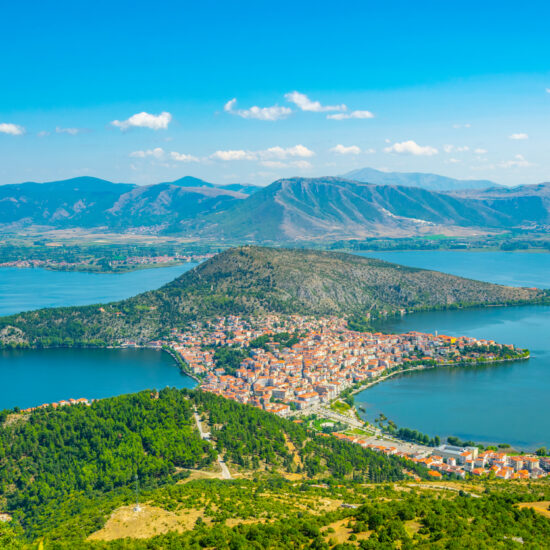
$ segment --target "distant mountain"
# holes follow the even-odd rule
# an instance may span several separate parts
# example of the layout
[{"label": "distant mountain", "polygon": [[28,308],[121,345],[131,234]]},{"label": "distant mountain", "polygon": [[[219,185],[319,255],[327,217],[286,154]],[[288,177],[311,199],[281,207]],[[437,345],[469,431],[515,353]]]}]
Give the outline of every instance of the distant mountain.
[{"label": "distant mountain", "polygon": [[421,188],[366,184],[341,178],[328,177],[311,179],[303,178],[292,178],[277,181],[244,200],[234,204],[226,211],[206,216],[189,224],[183,223],[182,230],[195,232],[199,235],[253,242],[284,242],[304,240],[329,240],[375,236],[400,236],[457,231],[464,233],[464,228],[499,228],[513,226],[518,220],[507,212],[502,212],[496,207],[497,201],[486,202],[475,197],[458,197],[446,194],[432,192]]},{"label": "distant mountain", "polygon": [[379,185],[393,185],[411,187],[417,187],[438,192],[451,191],[467,189],[485,189],[491,187],[499,187],[499,184],[488,180],[461,180],[429,173],[386,172],[367,167],[349,172],[343,176],[344,178],[366,183],[371,183]]},{"label": "distant mountain", "polygon": [[180,221],[229,208],[233,202],[245,199],[248,195],[237,190],[214,185],[195,178],[187,177],[175,182],[144,186],[114,183],[96,178],[81,177],[67,180],[42,183],[31,182],[0,186],[0,227],[39,225],[55,227],[105,227],[117,230],[125,230],[145,226],[159,229]]},{"label": "distant mountain", "polygon": [[412,311],[417,309],[499,304],[537,303],[548,298],[548,291],[508,287],[475,281],[437,272],[401,266],[379,260],[349,254],[304,250],[279,249],[252,246],[230,249],[201,264],[158,290],[147,292],[126,300],[105,305],[102,309],[98,305],[78,307],[46,309],[0,318],[0,345],[85,345],[100,346],[130,338],[142,343],[166,333],[172,328],[191,322],[228,314],[243,315],[272,313],[318,315],[353,315],[375,310],[393,311],[402,308]]},{"label": "distant mountain", "polygon": [[182,234],[191,237],[242,243],[280,243],[302,241],[329,241],[376,236],[398,237],[433,234],[465,235],[478,232],[526,227],[546,230],[550,225],[550,184],[527,185],[514,188],[496,187],[481,190],[459,189],[442,193],[416,187],[366,183],[335,177],[282,179],[262,188],[240,184],[221,186],[190,177],[149,186],[113,182],[87,177],[40,184],[34,182],[0,186],[0,229],[12,230],[33,225],[61,228],[77,227],[123,231],[145,231],[151,233]]}]

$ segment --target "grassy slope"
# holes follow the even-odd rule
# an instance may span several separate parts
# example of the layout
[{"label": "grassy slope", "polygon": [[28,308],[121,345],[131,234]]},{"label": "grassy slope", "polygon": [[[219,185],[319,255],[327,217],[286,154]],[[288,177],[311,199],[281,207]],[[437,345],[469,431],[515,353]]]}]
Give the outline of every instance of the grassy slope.
[{"label": "grassy slope", "polygon": [[365,312],[371,308],[392,310],[403,308],[410,310],[479,305],[534,303],[547,299],[548,294],[542,290],[506,287],[466,279],[437,272],[405,267],[377,260],[342,253],[250,247],[227,250],[159,289],[108,305],[47,309],[5,317],[0,320],[0,342],[7,344],[19,342],[32,345],[101,345],[105,343],[116,343],[125,338],[146,341],[192,320],[227,314],[254,314],[272,312],[323,315],[345,315]]}]

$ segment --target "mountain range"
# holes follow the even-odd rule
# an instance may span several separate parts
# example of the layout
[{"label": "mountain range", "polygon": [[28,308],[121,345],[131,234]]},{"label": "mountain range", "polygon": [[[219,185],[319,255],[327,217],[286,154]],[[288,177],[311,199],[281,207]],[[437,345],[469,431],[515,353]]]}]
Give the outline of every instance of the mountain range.
[{"label": "mountain range", "polygon": [[92,177],[81,177],[45,183],[28,182],[20,184],[0,186],[0,223],[2,227],[37,225],[57,227],[103,227],[116,230],[125,230],[131,228],[147,227],[153,230],[179,220],[186,219],[228,208],[234,202],[245,198],[257,188],[251,185],[235,184],[220,186],[189,176],[175,181],[146,186],[126,183],[116,183]]},{"label": "mountain range", "polygon": [[367,167],[347,172],[342,178],[358,181],[365,183],[371,183],[379,185],[390,185],[412,187],[417,187],[437,192],[456,191],[468,189],[484,189],[492,187],[501,187],[497,183],[487,180],[462,180],[430,173],[418,173],[382,171]]},{"label": "mountain range", "polygon": [[82,177],[58,182],[17,184],[0,186],[0,229],[11,230],[30,225],[58,228],[77,227],[116,231],[134,231],[184,235],[190,238],[241,243],[266,243],[308,241],[328,242],[336,240],[377,236],[398,237],[433,234],[465,235],[522,228],[547,229],[550,224],[550,184],[526,185],[510,188],[499,186],[477,189],[470,188],[470,183],[443,193],[409,185],[366,183],[341,177],[297,178],[280,179],[263,188],[245,184],[217,185],[192,177],[146,186],[124,183],[114,183],[96,178]]}]

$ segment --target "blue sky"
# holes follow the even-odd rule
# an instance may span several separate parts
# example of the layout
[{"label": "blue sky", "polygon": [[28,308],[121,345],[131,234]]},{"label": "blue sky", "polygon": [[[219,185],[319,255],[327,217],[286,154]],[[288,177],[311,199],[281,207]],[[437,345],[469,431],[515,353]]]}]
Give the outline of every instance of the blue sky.
[{"label": "blue sky", "polygon": [[0,184],[32,180],[41,181],[86,175],[145,184],[174,179],[189,174],[219,183],[238,181],[266,184],[280,177],[334,175],[364,166],[390,170],[434,172],[461,178],[490,179],[509,185],[550,181],[550,42],[548,38],[550,3],[456,2],[235,2],[36,2],[19,2],[4,6],[0,64]]}]

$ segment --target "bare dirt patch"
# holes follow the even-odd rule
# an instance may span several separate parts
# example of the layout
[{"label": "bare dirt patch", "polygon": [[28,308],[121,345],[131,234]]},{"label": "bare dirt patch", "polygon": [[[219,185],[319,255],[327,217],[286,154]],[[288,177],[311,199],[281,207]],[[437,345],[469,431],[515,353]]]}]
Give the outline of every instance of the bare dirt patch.
[{"label": "bare dirt patch", "polygon": [[[339,520],[328,525],[322,529],[322,534],[324,535],[327,542],[337,544],[347,543],[351,544],[354,542],[349,540],[349,538],[352,533],[352,529],[348,528],[349,518],[344,518],[346,519]],[[372,532],[372,531],[365,532],[356,534],[356,541],[364,540],[369,538]]]},{"label": "bare dirt patch", "polygon": [[201,479],[222,479],[221,471],[197,470],[191,470],[190,476],[178,482],[179,484],[186,483],[190,481]]},{"label": "bare dirt patch", "polygon": [[542,515],[550,519],[550,501],[540,501],[538,502],[526,502],[518,504],[518,508],[530,508]]},{"label": "bare dirt patch", "polygon": [[103,528],[91,534],[88,540],[101,540],[108,541],[127,537],[139,539],[144,539],[172,531],[181,532],[192,529],[199,517],[203,518],[203,510],[188,509],[172,512],[144,504],[139,512],[135,512],[133,506],[125,506],[115,510]]}]

